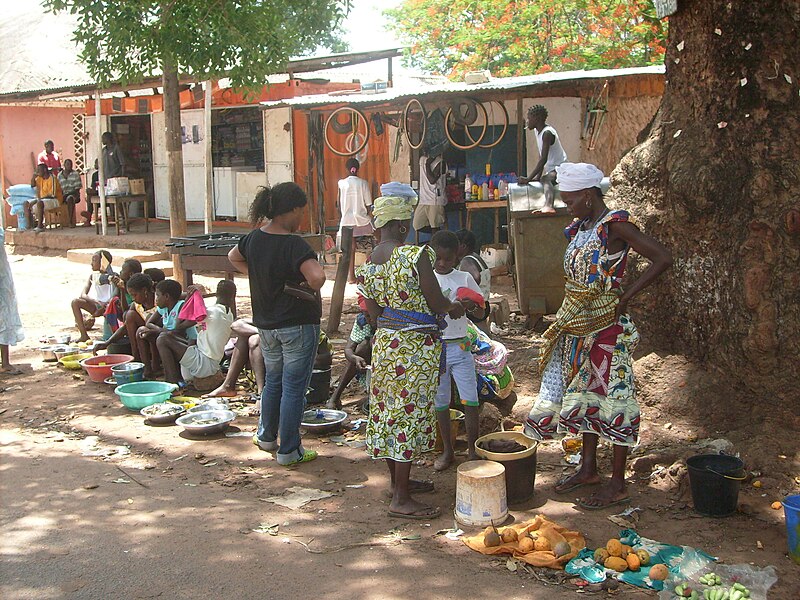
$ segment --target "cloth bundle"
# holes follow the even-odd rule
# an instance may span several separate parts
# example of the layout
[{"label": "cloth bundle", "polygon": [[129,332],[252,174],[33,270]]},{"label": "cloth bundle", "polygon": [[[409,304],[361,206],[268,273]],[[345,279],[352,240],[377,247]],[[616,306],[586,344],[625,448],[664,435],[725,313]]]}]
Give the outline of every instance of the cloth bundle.
[{"label": "cloth bundle", "polygon": [[551,550],[534,550],[527,552],[521,552],[518,542],[507,542],[495,547],[487,547],[484,543],[484,535],[492,530],[489,528],[475,536],[462,538],[463,542],[472,549],[486,555],[510,555],[535,567],[546,567],[560,570],[585,547],[585,537],[579,532],[568,529],[548,519],[542,515],[538,515],[533,519],[507,526],[516,531],[519,538],[531,534],[535,537],[543,537],[547,539],[551,548],[555,548],[559,542],[568,542],[571,551],[558,559]]}]

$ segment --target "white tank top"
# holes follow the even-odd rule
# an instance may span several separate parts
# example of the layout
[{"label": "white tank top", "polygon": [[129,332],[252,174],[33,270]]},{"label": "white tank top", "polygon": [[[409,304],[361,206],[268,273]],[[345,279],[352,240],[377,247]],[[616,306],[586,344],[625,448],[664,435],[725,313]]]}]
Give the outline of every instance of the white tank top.
[{"label": "white tank top", "polygon": [[432,164],[431,169],[435,174],[439,175],[435,184],[430,183],[426,174],[426,164],[429,157],[422,155],[420,159],[419,192],[419,205],[428,205],[443,206],[447,203],[445,193],[445,174],[441,174],[441,158],[436,159]]},{"label": "white tank top", "polygon": [[540,156],[542,155],[543,141],[543,136],[545,132],[549,132],[553,134],[555,138],[554,142],[549,148],[547,160],[542,172],[542,175],[552,172],[559,165],[567,161],[567,156],[562,146],[557,132],[552,126],[546,125],[541,131],[536,134],[537,144]]}]

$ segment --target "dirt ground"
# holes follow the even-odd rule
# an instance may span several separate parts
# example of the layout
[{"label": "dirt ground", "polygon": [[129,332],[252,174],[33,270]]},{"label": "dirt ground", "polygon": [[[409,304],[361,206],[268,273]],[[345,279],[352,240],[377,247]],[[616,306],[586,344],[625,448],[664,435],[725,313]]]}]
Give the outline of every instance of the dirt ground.
[{"label": "dirt ground", "polygon": [[[11,599],[91,598],[354,598],[568,598],[579,592],[574,580],[552,571],[509,571],[505,562],[480,555],[436,532],[453,527],[455,470],[435,473],[431,461],[417,467],[414,475],[435,480],[436,491],[425,498],[442,507],[442,516],[430,522],[400,521],[387,517],[387,474],[383,464],[371,461],[359,446],[357,432],[340,437],[306,435],[304,445],[320,452],[318,461],[287,470],[250,443],[257,418],[239,415],[227,435],[192,440],[175,427],[150,427],[118,402],[111,388],[40,361],[37,349],[41,335],[72,331],[69,304],[89,274],[88,268],[60,257],[10,255],[27,340],[11,353],[24,375],[0,379],[1,494],[0,597]],[[702,548],[725,562],[776,566],[779,579],[768,597],[786,600],[800,598],[800,567],[788,560],[782,511],[771,510],[770,504],[800,487],[797,414],[782,412],[726,388],[724,375],[708,372],[679,356],[663,356],[647,348],[636,363],[643,415],[642,443],[634,452],[629,478],[636,529],[645,537]],[[753,477],[742,486],[740,512],[725,519],[709,519],[693,513],[682,459],[714,442],[740,453]],[[568,469],[559,444],[540,446],[534,499],[510,510],[518,522],[540,514],[583,533],[592,549],[620,531],[608,518],[625,507],[589,513],[577,508],[571,495],[558,496],[553,483]],[[483,411],[520,423],[539,386],[534,363],[538,335],[524,329],[522,319],[513,315],[500,338],[511,351],[510,363],[517,381],[517,403]],[[284,494],[291,485],[322,490],[332,495],[296,509],[284,508],[264,499]],[[336,376],[343,371],[343,346],[355,313],[347,310],[339,334],[333,334]],[[356,421],[361,395],[353,383],[343,400]],[[656,597],[655,593],[624,586],[613,592],[619,598]],[[238,278],[241,313],[249,313],[247,281]],[[511,293],[510,279],[502,278],[498,289]],[[610,452],[603,448],[601,465],[607,470]],[[356,298],[349,285],[346,309]]]}]

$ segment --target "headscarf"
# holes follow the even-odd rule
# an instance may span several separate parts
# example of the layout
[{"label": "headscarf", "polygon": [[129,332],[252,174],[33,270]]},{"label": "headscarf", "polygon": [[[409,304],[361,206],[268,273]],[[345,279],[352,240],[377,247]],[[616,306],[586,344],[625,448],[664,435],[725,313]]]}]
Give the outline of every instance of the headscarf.
[{"label": "headscarf", "polygon": [[595,187],[599,188],[604,175],[602,171],[594,165],[587,163],[575,163],[565,162],[556,167],[558,186],[560,191],[565,192],[574,192]]},{"label": "headscarf", "polygon": [[381,228],[391,221],[399,221],[408,220],[412,217],[414,208],[417,203],[417,197],[412,198],[401,196],[382,196],[374,200],[373,207],[373,211],[374,223],[376,228]]}]

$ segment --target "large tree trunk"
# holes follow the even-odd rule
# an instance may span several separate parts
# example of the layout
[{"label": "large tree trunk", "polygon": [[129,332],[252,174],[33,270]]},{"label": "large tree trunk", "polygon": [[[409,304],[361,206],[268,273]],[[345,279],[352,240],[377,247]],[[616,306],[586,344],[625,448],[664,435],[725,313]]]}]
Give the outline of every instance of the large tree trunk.
[{"label": "large tree trunk", "polygon": [[756,402],[771,402],[794,395],[800,357],[800,110],[800,39],[800,3],[796,0],[680,0],[678,13],[670,18],[669,46],[666,57],[666,90],[646,140],[626,155],[612,175],[611,205],[630,209],[644,229],[671,248],[675,261],[671,274],[660,281],[633,307],[644,333],[658,346],[697,357],[729,374],[732,382],[756,391]]},{"label": "large tree trunk", "polygon": [[[184,236],[187,232],[185,202],[184,179],[181,133],[179,83],[176,65],[165,59],[163,71],[163,94],[166,134],[166,144],[168,167],[169,204],[170,212],[170,233],[172,237]],[[173,260],[174,277],[184,284],[180,256],[174,253]]]}]

